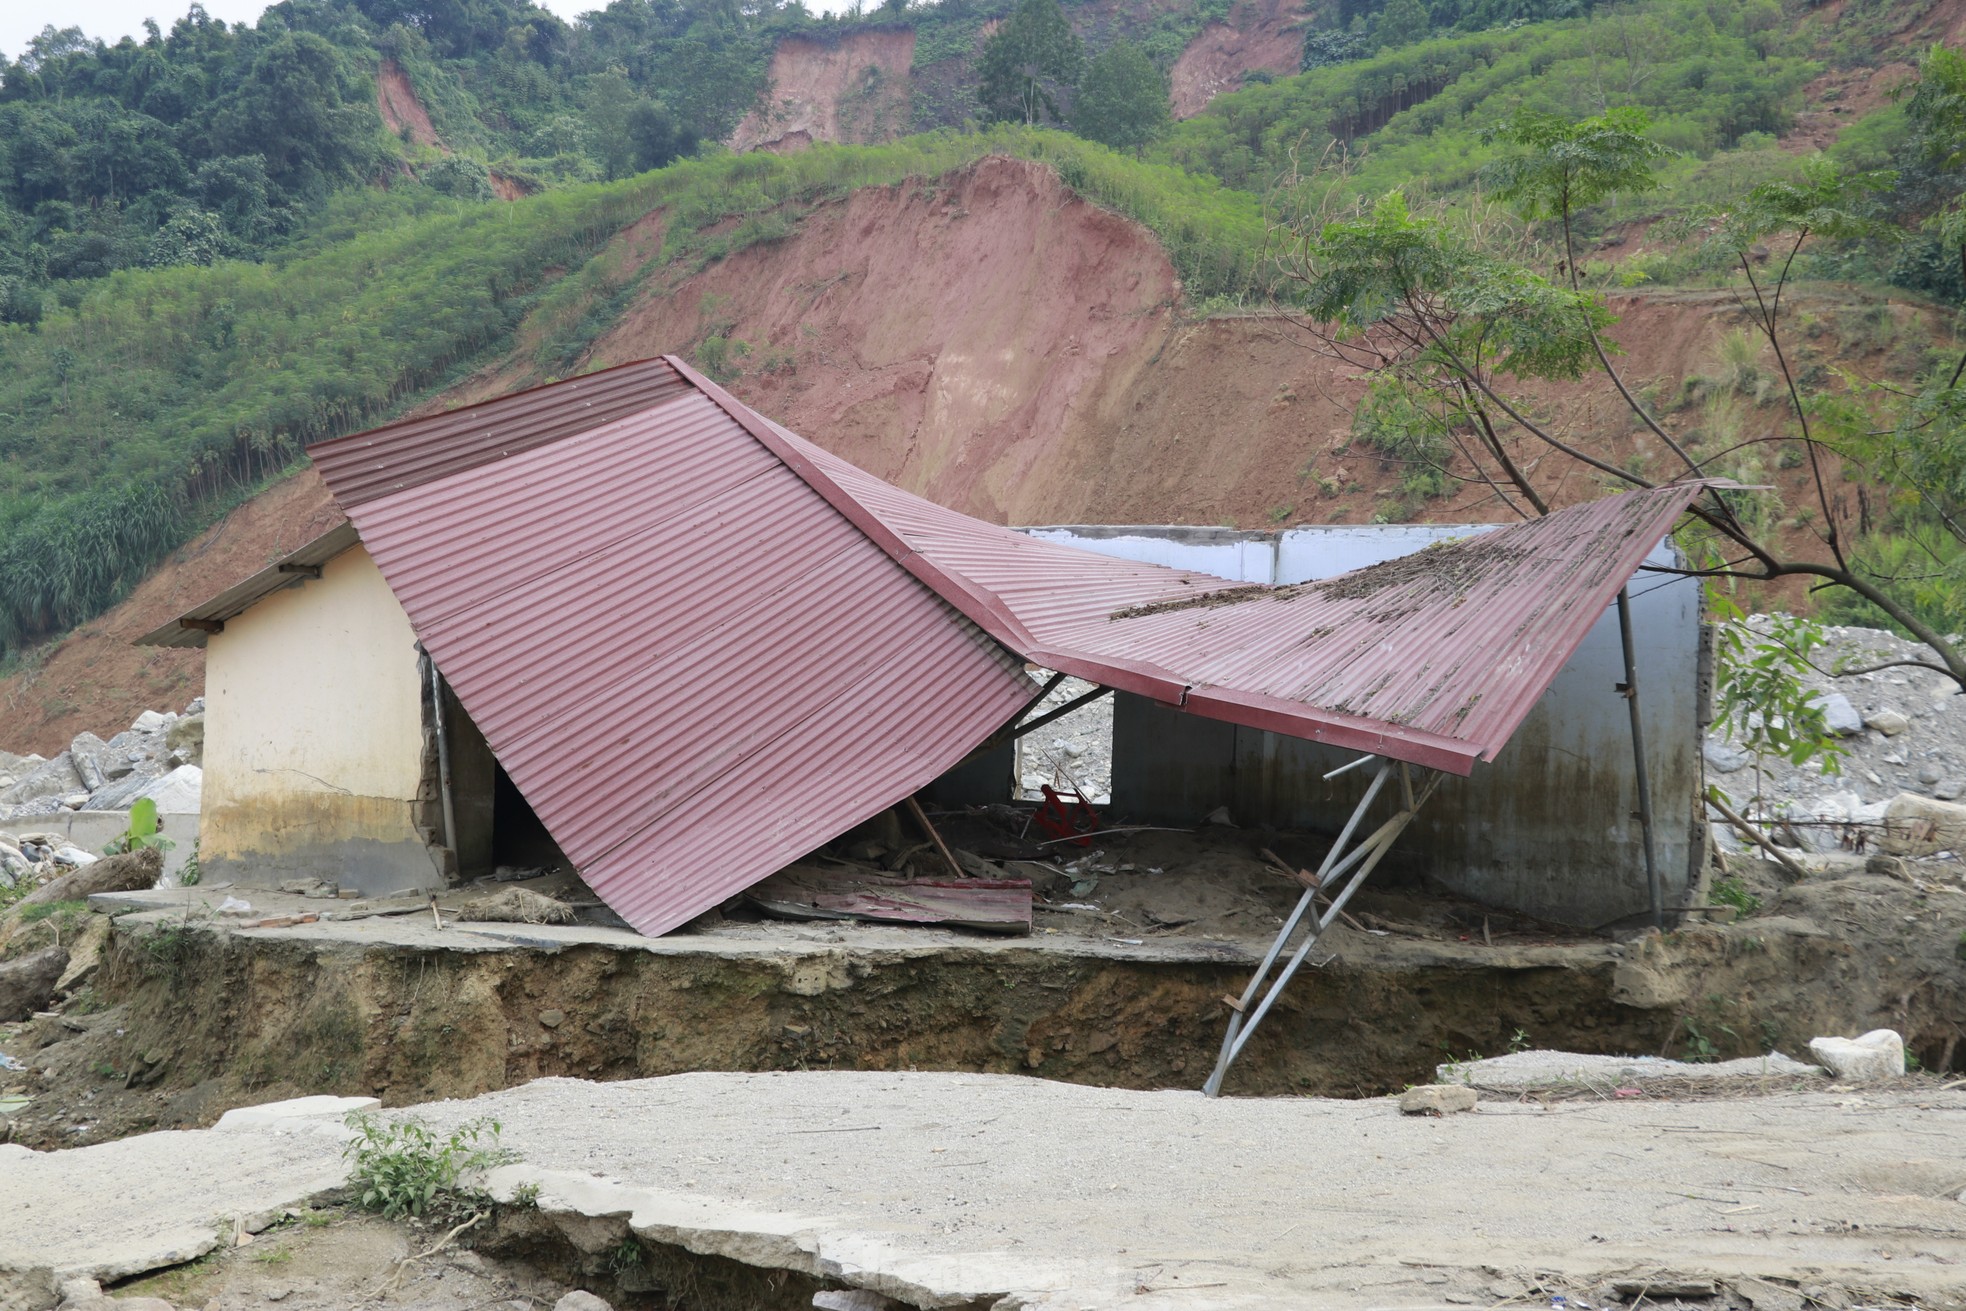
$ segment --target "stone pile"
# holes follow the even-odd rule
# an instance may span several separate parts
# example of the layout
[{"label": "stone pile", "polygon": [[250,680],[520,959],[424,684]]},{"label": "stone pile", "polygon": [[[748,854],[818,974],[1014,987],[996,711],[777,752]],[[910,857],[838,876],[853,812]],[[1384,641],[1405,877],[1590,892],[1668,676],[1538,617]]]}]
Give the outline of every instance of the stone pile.
[{"label": "stone pile", "polygon": [[183,713],[145,711],[124,731],[105,741],[91,732],[78,733],[68,748],[51,758],[0,751],[0,822],[12,825],[65,811],[127,811],[140,797],[154,800],[161,814],[189,814],[198,812],[202,782],[203,697],[193,700]]},{"label": "stone pile", "polygon": [[14,888],[24,882],[31,887],[38,886],[69,871],[94,863],[97,856],[75,845],[64,834],[28,831],[17,834],[0,832],[0,889]]},{"label": "stone pile", "polygon": [[[1884,850],[1916,857],[1966,856],[1966,845],[1947,841],[1952,834],[1966,832],[1966,697],[1952,680],[1936,672],[1905,666],[1809,681],[1844,754],[1834,770],[1818,760],[1797,766],[1776,757],[1756,758],[1719,722],[1711,726],[1704,743],[1706,780],[1720,788],[1736,810],[1763,825],[1778,844],[1813,853]],[[1882,630],[1829,626],[1827,643],[1811,656],[1822,669],[1865,668],[1897,660],[1935,659],[1925,647]],[[1742,851],[1744,843],[1728,825],[1716,824],[1713,832],[1723,851]],[[1749,626],[1764,629],[1768,618],[1754,615]]]}]

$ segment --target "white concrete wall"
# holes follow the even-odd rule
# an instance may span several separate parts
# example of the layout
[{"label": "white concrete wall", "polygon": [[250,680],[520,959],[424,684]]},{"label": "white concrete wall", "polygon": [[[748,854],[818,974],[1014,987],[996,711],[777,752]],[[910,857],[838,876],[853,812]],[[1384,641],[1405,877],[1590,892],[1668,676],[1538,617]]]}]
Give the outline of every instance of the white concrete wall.
[{"label": "white concrete wall", "polygon": [[201,862],[211,878],[264,884],[311,875],[369,892],[442,885],[438,868],[412,822],[422,771],[422,692],[415,638],[407,616],[365,550],[358,545],[327,563],[320,578],[274,593],[230,621],[208,641]]}]

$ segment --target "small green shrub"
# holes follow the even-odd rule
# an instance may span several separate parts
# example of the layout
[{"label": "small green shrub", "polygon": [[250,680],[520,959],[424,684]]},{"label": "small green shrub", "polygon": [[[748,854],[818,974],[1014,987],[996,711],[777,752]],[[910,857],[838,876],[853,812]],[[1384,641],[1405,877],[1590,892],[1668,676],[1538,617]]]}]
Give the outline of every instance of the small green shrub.
[{"label": "small green shrub", "polygon": [[466,1181],[466,1177],[517,1160],[516,1154],[499,1146],[500,1122],[482,1118],[462,1124],[443,1139],[417,1119],[384,1120],[357,1112],[346,1121],[358,1134],[344,1149],[344,1157],[352,1163],[350,1181],[356,1192],[356,1205],[389,1218],[430,1215],[446,1216],[482,1207],[489,1199]]},{"label": "small green shrub", "polygon": [[1716,880],[1710,890],[1709,899],[1711,904],[1735,907],[1744,918],[1757,913],[1761,906],[1761,899],[1736,878],[1728,877]]},{"label": "small green shrub", "polygon": [[121,854],[145,848],[155,848],[166,851],[174,847],[175,843],[162,835],[155,800],[141,797],[131,807],[129,824],[121,835],[111,841],[103,850],[105,855]]}]

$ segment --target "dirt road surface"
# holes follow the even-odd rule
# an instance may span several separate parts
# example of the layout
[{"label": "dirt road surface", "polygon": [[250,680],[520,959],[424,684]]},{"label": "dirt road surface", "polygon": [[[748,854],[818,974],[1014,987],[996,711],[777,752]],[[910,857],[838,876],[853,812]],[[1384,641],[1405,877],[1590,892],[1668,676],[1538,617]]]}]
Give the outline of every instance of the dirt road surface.
[{"label": "dirt road surface", "polygon": [[[1195,1093],[1104,1090],[1016,1077],[951,1074],[818,1072],[690,1075],[602,1084],[558,1078],[414,1112],[440,1128],[491,1115],[521,1161],[492,1175],[494,1193],[538,1187],[538,1210],[526,1215],[574,1230],[605,1219],[649,1244],[880,1292],[917,1307],[1004,1304],[1024,1308],[1482,1307],[1562,1293],[1596,1303],[1617,1282],[1715,1281],[1735,1306],[1966,1305],[1966,1089],[1801,1092],[1694,1102],[1484,1100],[1472,1114],[1404,1118],[1390,1100],[1206,1099]],[[254,1172],[254,1209],[299,1204],[320,1191],[322,1151],[294,1129],[242,1128],[141,1137],[7,1164],[12,1185],[0,1197],[0,1266],[96,1269],[82,1250],[100,1232],[119,1272],[131,1270],[138,1216],[162,1231],[210,1221],[229,1193],[228,1157],[260,1172],[265,1152],[242,1150],[259,1135],[280,1133],[296,1164],[283,1200]],[[90,1187],[113,1153],[117,1188]],[[182,1237],[156,1243],[158,1263],[183,1249]],[[236,1150],[200,1150],[214,1137],[238,1142]]]}]

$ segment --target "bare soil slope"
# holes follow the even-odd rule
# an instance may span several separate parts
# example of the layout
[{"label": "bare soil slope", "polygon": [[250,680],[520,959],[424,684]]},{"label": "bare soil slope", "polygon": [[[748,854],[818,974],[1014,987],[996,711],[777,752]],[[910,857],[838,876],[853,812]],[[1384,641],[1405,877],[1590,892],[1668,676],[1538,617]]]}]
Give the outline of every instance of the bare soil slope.
[{"label": "bare soil slope", "polygon": [[1244,0],[1233,9],[1225,22],[1210,23],[1185,49],[1170,71],[1172,113],[1179,120],[1200,113],[1215,96],[1242,88],[1246,72],[1259,71],[1282,77],[1299,73],[1304,39],[1302,25],[1309,15],[1303,0]]},{"label": "bare soil slope", "polygon": [[[737,394],[780,422],[911,491],[999,523],[1144,522],[1258,527],[1396,518],[1401,469],[1349,439],[1349,412],[1361,382],[1308,349],[1293,326],[1269,317],[1186,318],[1176,271],[1149,230],[1078,198],[1042,165],[995,157],[931,183],[868,189],[811,211],[785,239],[753,245],[696,272],[689,263],[654,271],[580,367],[599,367],[671,351],[715,367]],[[323,488],[311,476],[278,487],[181,552],[124,604],[0,683],[0,747],[54,752],[83,728],[108,736],[144,708],[180,706],[202,687],[198,654],[131,649],[126,642],[323,530],[334,518]],[[1723,292],[1656,292],[1619,297],[1623,374],[1722,451],[1737,433],[1778,422],[1779,392],[1743,378],[1725,382],[1720,339],[1743,322],[1736,302]],[[1844,365],[1867,377],[1904,376],[1942,335],[1927,310],[1818,287],[1796,302],[1814,321],[1797,345],[1798,367]],[[1663,475],[1669,460],[1595,391],[1538,398],[1597,436],[1597,449],[1617,463]],[[536,325],[522,328],[512,353],[430,404],[433,408],[485,399],[538,383]],[[1733,470],[1779,486],[1783,532],[1803,537],[1813,499],[1804,470],[1778,467]],[[611,251],[623,280],[660,250],[664,217],[657,211],[625,229]],[[1507,516],[1482,487],[1472,486],[1422,507],[1427,519],[1473,522]],[[1559,503],[1589,498],[1608,488],[1582,473],[1555,490]],[[1831,473],[1834,495],[1847,501],[1868,491]]]},{"label": "bare soil slope", "polygon": [[385,60],[379,67],[377,77],[377,95],[378,109],[386,128],[414,145],[448,151],[435,129],[426,110],[403,69],[392,60]]},{"label": "bare soil slope", "polygon": [[789,36],[776,46],[769,70],[770,90],[767,100],[738,123],[729,144],[741,152],[760,147],[781,151],[821,142],[866,143],[884,141],[907,132],[910,107],[910,71],[915,45],[915,31],[902,29],[854,32],[834,42]]}]

